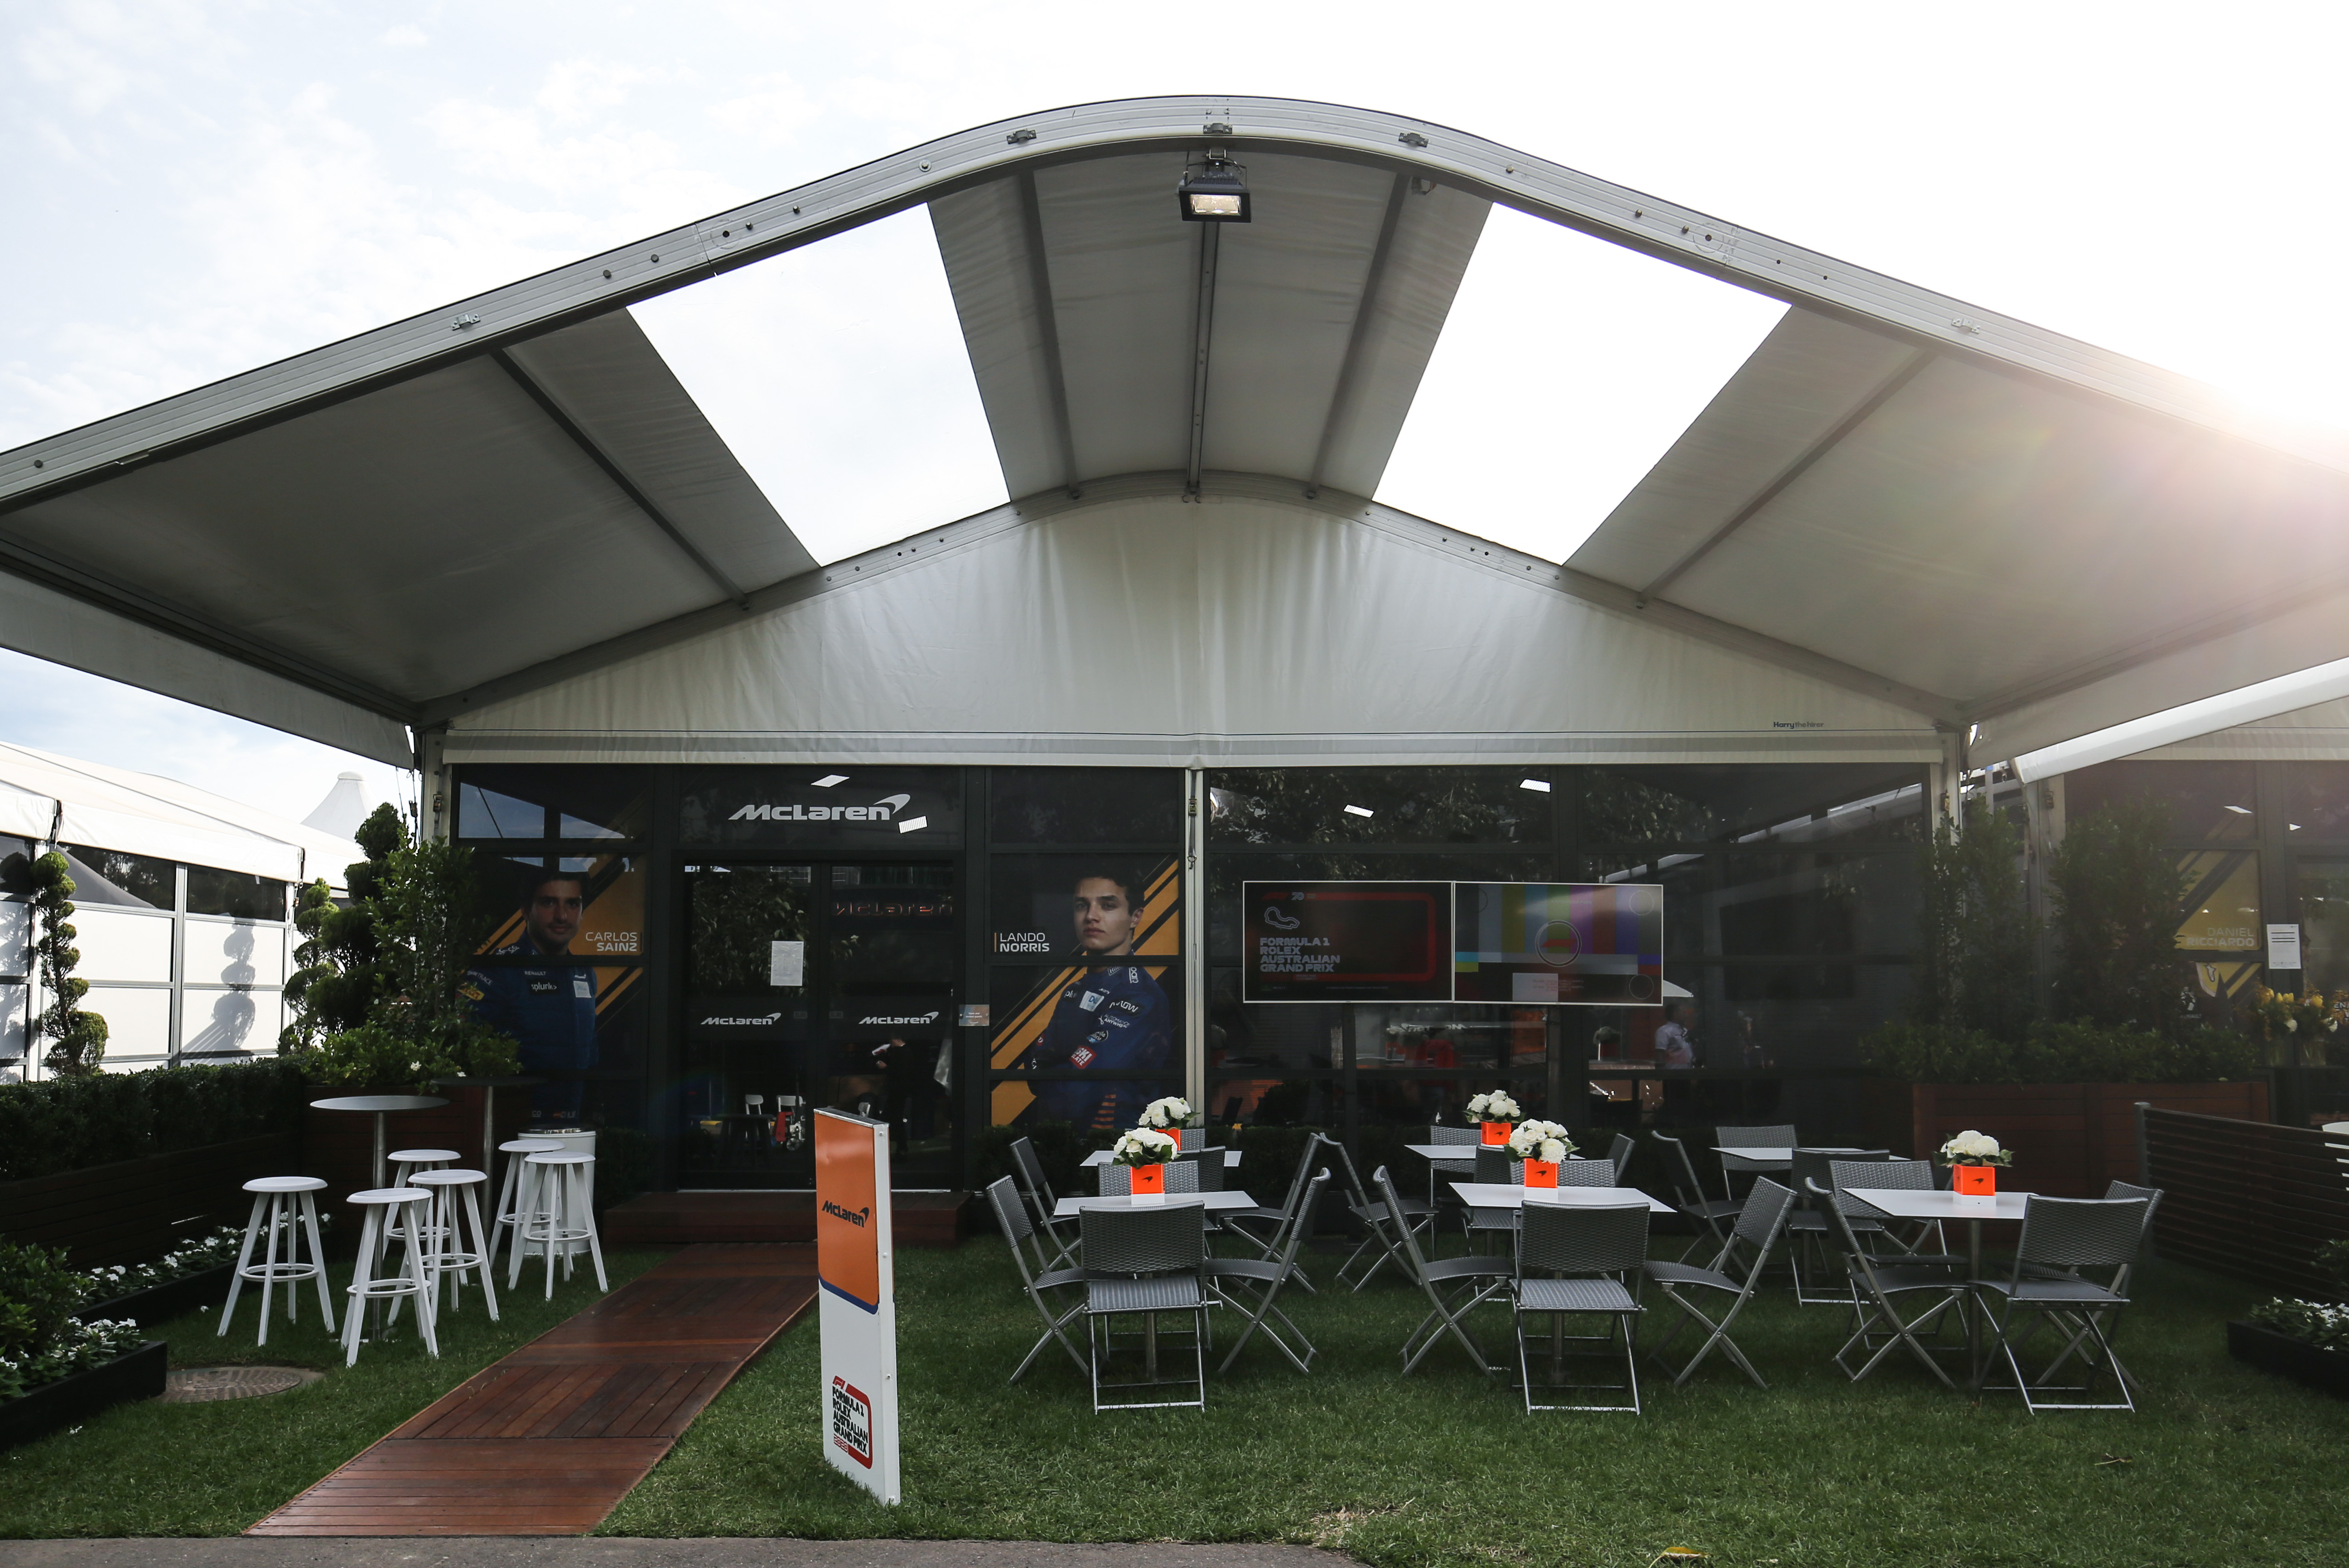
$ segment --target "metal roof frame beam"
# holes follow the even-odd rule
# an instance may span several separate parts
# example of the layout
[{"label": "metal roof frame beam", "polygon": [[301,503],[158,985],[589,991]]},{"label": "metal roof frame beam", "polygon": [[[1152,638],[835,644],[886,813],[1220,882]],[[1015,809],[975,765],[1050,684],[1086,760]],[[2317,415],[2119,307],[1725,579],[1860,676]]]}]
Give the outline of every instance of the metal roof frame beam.
[{"label": "metal roof frame beam", "polygon": [[1223,146],[1322,155],[1425,176],[1666,261],[1958,356],[2174,420],[2199,432],[2251,439],[2337,473],[2349,468],[2335,452],[2292,431],[2247,422],[2199,382],[1435,123],[1374,110],[1278,99],[1172,97],[1071,106],[979,126],[216,383],[0,452],[0,513],[163,453],[191,449],[767,258],[1019,170],[1139,151]]},{"label": "metal roof frame beam", "polygon": [[1322,485],[1333,444],[1351,407],[1364,348],[1380,300],[1396,235],[1413,178],[1410,174],[1396,173],[1358,301],[1356,314],[1309,473],[1307,495],[1317,496]]},{"label": "metal roof frame beam", "polygon": [[1195,329],[1185,477],[1185,495],[1197,495],[1202,481],[1209,372],[1222,223],[1210,222],[1200,223],[1198,279],[1195,315]]},{"label": "metal roof frame beam", "polygon": [[491,351],[491,358],[584,455],[587,456],[647,520],[738,607],[748,609],[748,595],[697,545],[503,347]]}]

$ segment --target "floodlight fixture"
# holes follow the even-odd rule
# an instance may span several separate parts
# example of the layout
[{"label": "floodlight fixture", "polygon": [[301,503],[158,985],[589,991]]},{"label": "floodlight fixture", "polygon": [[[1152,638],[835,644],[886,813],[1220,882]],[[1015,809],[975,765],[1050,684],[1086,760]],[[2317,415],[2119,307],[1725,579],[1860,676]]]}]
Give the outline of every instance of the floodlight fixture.
[{"label": "floodlight fixture", "polygon": [[1252,221],[1251,200],[1242,167],[1221,157],[1221,149],[1214,149],[1203,165],[1186,168],[1178,186],[1178,206],[1184,222],[1247,223]]}]

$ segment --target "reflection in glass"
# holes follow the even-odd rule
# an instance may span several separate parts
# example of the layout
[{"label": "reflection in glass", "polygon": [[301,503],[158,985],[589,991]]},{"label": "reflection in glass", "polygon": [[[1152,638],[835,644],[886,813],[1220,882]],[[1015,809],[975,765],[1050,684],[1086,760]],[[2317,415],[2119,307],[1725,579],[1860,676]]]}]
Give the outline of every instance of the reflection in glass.
[{"label": "reflection in glass", "polygon": [[829,954],[835,985],[841,994],[859,996],[916,995],[940,993],[953,988],[959,946],[954,871],[950,864],[834,865],[829,908]]},{"label": "reflection in glass", "polygon": [[2169,811],[2168,838],[2177,843],[2247,840],[2255,836],[2254,765],[2247,762],[2129,761],[2106,763],[2073,772],[2064,777],[2064,813],[2067,822],[2075,822],[2103,807],[2133,798],[2148,798],[2165,804]]},{"label": "reflection in glass", "polygon": [[1581,791],[1581,826],[1585,841],[1686,843],[1914,842],[1922,840],[1924,782],[1915,766],[1868,764],[1672,765],[1577,769],[1572,776]]},{"label": "reflection in glass", "polygon": [[990,823],[992,837],[999,845],[1158,844],[1171,851],[1180,844],[1183,818],[1183,774],[1176,770],[1122,768],[998,768],[991,771]]},{"label": "reflection in glass", "polygon": [[[688,986],[696,993],[799,992],[805,984],[806,944],[810,938],[812,867],[803,865],[687,866],[686,909],[688,937]],[[778,944],[799,944],[798,951],[778,950]],[[802,977],[796,984],[781,983],[794,971]]]},{"label": "reflection in glass", "polygon": [[2324,839],[2349,839],[2349,763],[2293,763],[2272,764],[2278,778],[2287,830],[2295,844]]},{"label": "reflection in glass", "polygon": [[468,764],[459,774],[458,836],[468,838],[640,838],[648,831],[648,774],[646,770],[617,766],[519,764]]},{"label": "reflection in glass", "polygon": [[244,873],[192,866],[187,869],[187,912],[264,920],[285,920],[287,917],[287,883]]},{"label": "reflection in glass", "polygon": [[140,907],[169,910],[176,907],[175,863],[124,852],[66,846],[65,850],[76,888],[73,898],[78,904]]},{"label": "reflection in glass", "polygon": [[1209,841],[1232,845],[1409,844],[1547,844],[1553,836],[1553,793],[1526,790],[1524,768],[1416,767],[1407,768],[1219,770],[1209,774]]},{"label": "reflection in glass", "polygon": [[2294,870],[2302,929],[2303,989],[2332,994],[2349,986],[2349,859],[2302,860]]}]

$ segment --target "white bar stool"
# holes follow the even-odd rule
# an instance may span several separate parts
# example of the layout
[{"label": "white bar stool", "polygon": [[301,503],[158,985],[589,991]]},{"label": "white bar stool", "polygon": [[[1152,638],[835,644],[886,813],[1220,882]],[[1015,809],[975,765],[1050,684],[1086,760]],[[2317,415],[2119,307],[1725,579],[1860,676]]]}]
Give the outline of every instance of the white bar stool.
[{"label": "white bar stool", "polygon": [[[217,1333],[226,1336],[243,1284],[249,1279],[261,1284],[258,1345],[266,1345],[273,1288],[279,1283],[287,1284],[288,1324],[297,1321],[298,1282],[315,1277],[326,1327],[332,1333],[336,1322],[325,1266],[313,1194],[326,1189],[327,1182],[316,1178],[292,1176],[254,1179],[243,1184],[243,1189],[255,1196]],[[265,1261],[257,1264],[251,1261],[261,1227],[265,1223],[269,1229]],[[310,1259],[300,1258],[301,1232],[306,1225]],[[280,1230],[285,1231],[286,1259],[279,1261]]]},{"label": "white bar stool", "polygon": [[568,1280],[576,1265],[574,1243],[585,1241],[593,1260],[599,1289],[607,1293],[609,1288],[593,1212],[594,1156],[573,1151],[533,1153],[524,1157],[524,1188],[520,1202],[538,1211],[520,1226],[511,1261],[510,1291],[517,1286],[526,1248],[537,1246],[545,1263],[545,1296],[551,1300],[557,1254],[561,1254],[564,1274]]},{"label": "white bar stool", "polygon": [[[489,1229],[485,1226],[480,1202],[480,1190],[486,1189],[486,1173],[464,1168],[423,1171],[410,1178],[409,1185],[429,1191],[433,1199],[426,1232],[430,1249],[428,1260],[433,1273],[447,1288],[445,1293],[451,1310],[460,1310],[466,1276],[478,1268],[488,1314],[492,1323],[499,1320],[499,1310],[491,1276],[492,1271]],[[460,1219],[469,1221],[474,1246],[466,1250]]]},{"label": "white bar stool", "polygon": [[[387,1180],[395,1188],[413,1185],[410,1178],[419,1172],[450,1168],[460,1157],[455,1149],[415,1148],[391,1152],[387,1158]],[[431,1227],[438,1221],[429,1217],[425,1234],[435,1248],[440,1246],[447,1238]]]},{"label": "white bar stool", "polygon": [[511,1253],[519,1255],[521,1215],[516,1202],[523,1181],[523,1162],[528,1154],[561,1152],[564,1145],[546,1139],[524,1137],[499,1144],[499,1152],[508,1155],[492,1226],[492,1256],[502,1240]]},{"label": "white bar stool", "polygon": [[[400,1300],[415,1299],[418,1322],[429,1354],[438,1357],[430,1252],[422,1233],[432,1194],[419,1188],[369,1189],[353,1194],[349,1200],[366,1212],[344,1324],[347,1366],[356,1365],[367,1303],[390,1300],[395,1319]],[[405,1255],[398,1273],[378,1278],[393,1233],[398,1232],[404,1243]]]}]

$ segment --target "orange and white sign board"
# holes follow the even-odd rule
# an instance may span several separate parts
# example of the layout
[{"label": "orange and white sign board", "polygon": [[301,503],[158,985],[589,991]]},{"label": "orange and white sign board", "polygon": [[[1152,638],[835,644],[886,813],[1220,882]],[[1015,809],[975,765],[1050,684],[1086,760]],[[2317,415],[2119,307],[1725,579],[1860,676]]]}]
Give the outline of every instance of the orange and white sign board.
[{"label": "orange and white sign board", "polygon": [[888,1130],[885,1124],[828,1109],[815,1114],[816,1216],[822,1428],[825,1457],[835,1467],[889,1505],[901,1501]]}]

